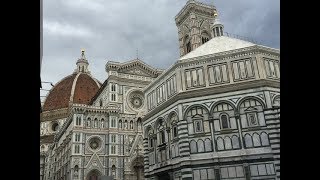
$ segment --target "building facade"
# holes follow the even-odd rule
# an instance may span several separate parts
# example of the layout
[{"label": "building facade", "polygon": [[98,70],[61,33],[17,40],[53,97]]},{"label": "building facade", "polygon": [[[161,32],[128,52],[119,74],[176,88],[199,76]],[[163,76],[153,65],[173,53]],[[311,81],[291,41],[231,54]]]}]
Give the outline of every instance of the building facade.
[{"label": "building facade", "polygon": [[224,26],[218,19],[216,7],[189,0],[175,18],[178,30],[180,58],[165,70],[156,69],[137,59],[121,63],[108,61],[105,67],[108,77],[102,84],[90,75],[89,64],[83,50],[74,73],[58,82],[49,93],[42,108],[41,119],[41,142],[40,151],[43,158],[41,176],[44,180],[96,180],[102,176],[109,176],[119,180],[164,180],[168,179],[173,180],[264,179],[280,179],[280,50],[263,46],[246,41],[226,36],[223,30]]},{"label": "building facade", "polygon": [[145,165],[145,179],[201,180],[216,179],[280,179],[279,129],[280,111],[280,50],[266,47],[242,40],[229,37],[223,35],[223,26],[217,19],[217,12],[214,7],[193,1],[189,1],[176,17],[176,23],[178,27],[181,58],[148,86],[143,90],[147,101],[147,113],[143,120],[144,131]]}]

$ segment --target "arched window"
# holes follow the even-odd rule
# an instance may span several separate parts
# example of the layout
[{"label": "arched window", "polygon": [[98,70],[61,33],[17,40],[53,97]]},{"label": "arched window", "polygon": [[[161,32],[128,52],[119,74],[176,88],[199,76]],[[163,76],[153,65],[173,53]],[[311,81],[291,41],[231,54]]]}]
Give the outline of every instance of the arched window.
[{"label": "arched window", "polygon": [[234,135],[233,137],[232,135],[232,143],[233,149],[239,149],[240,147],[239,138],[238,137]]},{"label": "arched window", "polygon": [[122,120],[119,120],[119,128],[122,128]]},{"label": "arched window", "polygon": [[115,118],[112,118],[111,121],[111,127],[114,127],[112,128],[116,127],[116,122]]},{"label": "arched window", "polygon": [[190,147],[191,153],[197,153],[197,144],[193,139],[190,143]]},{"label": "arched window", "polygon": [[230,137],[226,136],[228,137],[225,137],[224,142],[226,151],[227,150],[233,149],[232,148],[232,146]]},{"label": "arched window", "polygon": [[140,116],[137,120],[137,129],[140,130],[142,129],[142,124]]},{"label": "arched window", "polygon": [[100,107],[102,107],[103,106],[103,102],[101,98],[99,103]]},{"label": "arched window", "polygon": [[174,139],[178,137],[178,133],[177,122],[178,122],[177,115],[174,113],[173,113],[170,118],[170,120],[172,128],[171,127],[172,135],[172,139]]},{"label": "arched window", "polygon": [[191,51],[191,44],[189,36],[187,36],[189,35],[185,36],[184,40],[185,48],[185,52],[188,53]]},{"label": "arched window", "polygon": [[226,129],[230,128],[229,123],[229,116],[226,114],[222,114],[220,115],[221,129]]},{"label": "arched window", "polygon": [[98,121],[96,117],[94,120],[94,128],[97,128],[98,126]]},{"label": "arched window", "polygon": [[204,147],[204,143],[203,140],[199,139],[197,142],[197,146],[198,152],[204,152],[205,151]]},{"label": "arched window", "polygon": [[211,152],[212,150],[211,140],[207,138],[206,140],[205,138],[205,151],[207,152]]},{"label": "arched window", "polygon": [[166,141],[165,132],[165,128],[164,124],[163,119],[159,119],[158,122],[157,129],[158,131],[159,145],[164,144]]},{"label": "arched window", "polygon": [[87,118],[87,127],[90,127],[91,125],[91,119],[89,118]]},{"label": "arched window", "polygon": [[77,178],[78,178],[79,174],[79,168],[77,164],[74,168],[74,177]]},{"label": "arched window", "polygon": [[81,125],[81,118],[82,117],[78,116],[76,118],[76,124],[77,126]]},{"label": "arched window", "polygon": [[111,94],[111,99],[112,101],[116,101],[116,95],[115,94]]},{"label": "arched window", "polygon": [[133,129],[133,121],[131,119],[130,124],[130,129]]},{"label": "arched window", "polygon": [[115,92],[116,91],[116,87],[113,83],[111,86],[111,91]]},{"label": "arched window", "polygon": [[115,165],[112,165],[112,175],[115,179],[116,175],[116,169]]},{"label": "arched window", "polygon": [[254,133],[252,137],[253,141],[253,146],[256,147],[260,147],[261,145],[260,137],[259,134],[255,133]]},{"label": "arched window", "polygon": [[103,117],[101,120],[101,128],[102,128],[106,127],[104,125],[105,123]]},{"label": "arched window", "polygon": [[218,137],[217,140],[217,149],[220,150],[224,150],[225,149],[224,146],[224,142],[222,138],[220,137]]},{"label": "arched window", "polygon": [[245,138],[245,146],[246,148],[250,148],[254,146],[253,145],[252,138],[250,134],[246,134],[244,140]]},{"label": "arched window", "polygon": [[205,42],[209,41],[210,37],[208,33],[206,32],[202,32],[201,37],[202,44],[207,43]]},{"label": "arched window", "polygon": [[262,132],[260,138],[261,136],[261,142],[262,146],[269,146],[270,145],[269,141],[268,134],[264,132]]},{"label": "arched window", "polygon": [[126,119],[124,123],[124,128],[127,129],[128,127],[128,123]]}]

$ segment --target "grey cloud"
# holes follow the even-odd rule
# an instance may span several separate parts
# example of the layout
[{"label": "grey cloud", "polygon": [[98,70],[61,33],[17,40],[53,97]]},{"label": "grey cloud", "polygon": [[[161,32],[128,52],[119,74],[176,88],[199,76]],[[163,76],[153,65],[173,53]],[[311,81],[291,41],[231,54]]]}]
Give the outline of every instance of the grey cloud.
[{"label": "grey cloud", "polygon": [[[139,57],[148,64],[158,68],[167,68],[177,60],[179,56],[177,30],[174,19],[175,16],[185,4],[187,0],[121,0],[117,1],[101,0],[46,0],[44,3],[44,21],[50,24],[58,23],[67,26],[66,30],[71,29],[78,28],[78,35],[81,31],[81,28],[92,35],[77,36],[76,34],[68,36],[50,32],[47,29],[44,33],[44,50],[42,76],[43,81],[57,82],[62,78],[72,73],[75,67],[76,61],[80,55],[80,49],[85,48],[87,57],[89,61],[92,75],[102,82],[106,79],[105,65],[107,60],[124,61],[130,60],[136,58],[136,50],[139,49]],[[280,19],[279,0],[215,0],[214,3],[218,10],[220,18],[225,27],[225,31],[235,34],[251,37],[265,45],[279,49],[280,39]],[[212,4],[213,0],[202,0],[202,2]]]}]

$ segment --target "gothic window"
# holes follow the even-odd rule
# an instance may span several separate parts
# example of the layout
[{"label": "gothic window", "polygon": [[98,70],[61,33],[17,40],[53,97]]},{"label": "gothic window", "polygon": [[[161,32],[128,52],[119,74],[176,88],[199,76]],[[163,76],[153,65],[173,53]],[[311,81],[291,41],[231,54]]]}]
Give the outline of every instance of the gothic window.
[{"label": "gothic window", "polygon": [[176,124],[174,127],[173,125],[173,138],[177,138],[178,136],[178,132]]},{"label": "gothic window", "polygon": [[205,139],[205,151],[207,152],[211,152],[212,150],[211,140],[209,139]]},{"label": "gothic window", "polygon": [[140,116],[137,121],[137,129],[140,130],[142,129],[142,124]]},{"label": "gothic window", "polygon": [[116,87],[113,83],[111,86],[111,91],[114,92],[116,91]]},{"label": "gothic window", "polygon": [[197,153],[197,144],[193,139],[190,143],[190,147],[191,153]]},{"label": "gothic window", "polygon": [[261,145],[260,136],[256,133],[254,133],[252,137],[253,141],[253,146],[256,147],[260,147]]},{"label": "gothic window", "polygon": [[204,152],[205,148],[204,150],[204,144],[203,140],[199,139],[197,142],[197,146],[198,152]]},{"label": "gothic window", "polygon": [[101,128],[104,128],[104,124],[105,124],[103,117],[101,120]]},{"label": "gothic window", "polygon": [[189,53],[191,50],[191,44],[189,36],[187,35],[185,38],[185,47],[186,53]]},{"label": "gothic window", "polygon": [[166,143],[165,142],[165,132],[166,131],[162,130],[160,132],[160,144]]},{"label": "gothic window", "polygon": [[226,129],[230,128],[229,123],[229,118],[227,114],[221,114],[220,117],[221,127],[222,129]]},{"label": "gothic window", "polygon": [[116,142],[116,136],[115,135],[111,135],[111,142],[114,143]]},{"label": "gothic window", "polygon": [[209,41],[210,37],[208,33],[207,32],[203,32],[201,35],[202,44],[207,43],[205,42]]},{"label": "gothic window", "polygon": [[113,144],[113,146],[111,146],[111,154],[116,154],[116,148]]},{"label": "gothic window", "polygon": [[89,117],[87,120],[87,127],[90,127],[91,123],[91,119]]},{"label": "gothic window", "polygon": [[82,117],[78,116],[76,118],[76,124],[77,126],[81,125],[81,118]]},{"label": "gothic window", "polygon": [[149,147],[152,148],[153,148],[153,139],[151,138],[149,138]]},{"label": "gothic window", "polygon": [[133,129],[133,121],[130,121],[130,129]]},{"label": "gothic window", "polygon": [[217,149],[220,150],[224,150],[224,142],[222,138],[220,137],[218,137],[217,140]]},{"label": "gothic window", "polygon": [[127,120],[125,120],[124,125],[124,129],[127,129],[128,128],[128,124]]},{"label": "gothic window", "polygon": [[232,148],[232,146],[230,137],[225,137],[224,142],[226,151],[227,150],[233,149]]},{"label": "gothic window", "polygon": [[177,122],[177,117],[175,113],[173,113],[170,118],[170,120],[172,128],[172,137],[173,139],[178,137],[178,133]]},{"label": "gothic window", "polygon": [[103,106],[103,102],[101,98],[100,100],[99,105],[101,108]]},{"label": "gothic window", "polygon": [[260,138],[261,136],[261,140],[262,146],[269,146],[270,145],[269,142],[268,134],[264,132],[262,132]]},{"label": "gothic window", "polygon": [[240,147],[239,138],[238,137],[234,135],[233,137],[232,135],[232,143],[233,149],[239,149]]},{"label": "gothic window", "polygon": [[111,94],[111,101],[116,101],[116,95],[115,94]]},{"label": "gothic window", "polygon": [[116,177],[116,169],[115,165],[112,165],[112,176],[115,177]]},{"label": "gothic window", "polygon": [[245,147],[248,148],[253,147],[253,144],[251,135],[247,134],[244,136],[245,143]]},{"label": "gothic window", "polygon": [[112,128],[116,127],[116,121],[113,117],[111,120],[111,127],[114,127]]},{"label": "gothic window", "polygon": [[98,126],[98,121],[96,117],[94,120],[94,128],[97,128]]},{"label": "gothic window", "polygon": [[163,119],[160,119],[158,123],[157,128],[159,135],[158,133],[159,137],[159,145],[160,145],[166,142],[165,135],[165,128],[163,123]]},{"label": "gothic window", "polygon": [[77,164],[74,168],[74,177],[77,178],[78,178],[79,172],[79,168]]},{"label": "gothic window", "polygon": [[119,128],[122,128],[122,120],[119,120]]},{"label": "gothic window", "polygon": [[74,153],[75,152],[77,154],[81,153],[80,152],[80,146],[79,145],[75,145]]}]

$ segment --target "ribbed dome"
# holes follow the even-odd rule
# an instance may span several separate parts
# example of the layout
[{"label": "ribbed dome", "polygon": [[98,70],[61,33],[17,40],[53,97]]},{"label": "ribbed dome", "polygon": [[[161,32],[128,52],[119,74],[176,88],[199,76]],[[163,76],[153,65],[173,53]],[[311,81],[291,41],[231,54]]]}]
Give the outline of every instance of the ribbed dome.
[{"label": "ribbed dome", "polygon": [[90,75],[86,73],[78,72],[79,73],[74,73],[66,77],[56,84],[53,88],[49,93],[44,103],[43,107],[43,111],[47,111],[59,109],[68,107],[69,103],[88,104],[97,92],[101,85],[101,83],[99,82]]}]

